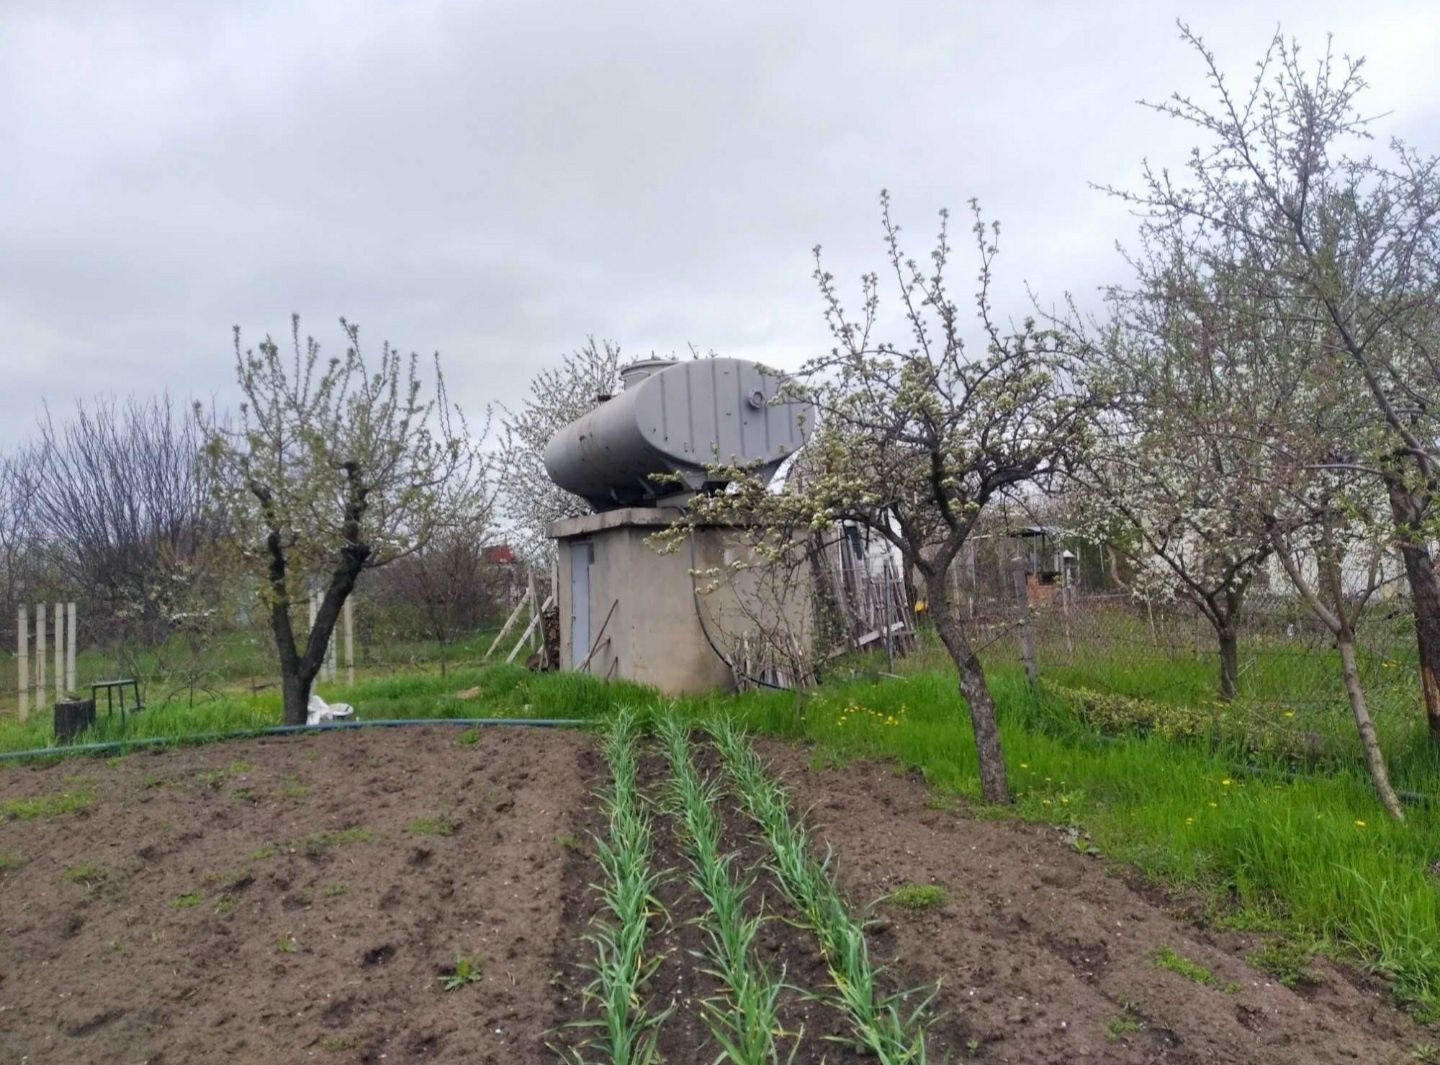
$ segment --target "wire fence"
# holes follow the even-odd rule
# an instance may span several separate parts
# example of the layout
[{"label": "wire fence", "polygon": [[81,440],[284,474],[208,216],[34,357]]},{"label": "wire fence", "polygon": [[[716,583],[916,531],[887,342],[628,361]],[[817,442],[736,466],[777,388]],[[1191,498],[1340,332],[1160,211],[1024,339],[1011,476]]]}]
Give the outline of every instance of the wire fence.
[{"label": "wire fence", "polygon": [[[976,597],[964,620],[969,636],[988,666],[1029,665],[1039,682],[1066,690],[1088,724],[1103,732],[1142,732],[1221,743],[1310,765],[1354,761],[1361,755],[1334,637],[1296,596],[1276,589],[1250,593],[1236,627],[1236,691],[1231,699],[1221,694],[1221,645],[1214,627],[1199,610],[1182,601],[1154,602],[1120,591],[1094,592],[1070,584],[1037,590],[1031,573],[1024,593]],[[1358,668],[1367,706],[1388,751],[1416,750],[1427,729],[1419,680],[1417,649],[1408,599],[1396,595],[1373,604],[1357,626]]]},{"label": "wire fence", "polygon": [[[92,685],[123,678],[136,680],[144,704],[193,703],[222,695],[254,695],[278,689],[279,667],[269,616],[244,601],[169,620],[160,638],[150,638],[126,617],[81,601],[75,605],[73,630],[65,610],[57,634],[64,649],[56,669],[56,604],[23,604],[0,625],[0,720],[50,713],[51,704],[69,693],[88,696]],[[352,675],[361,679],[403,673],[442,673],[479,664],[525,585],[517,578],[481,617],[438,624],[406,604],[361,592],[351,598],[350,646],[344,624],[338,622],[330,646],[330,666],[317,678],[318,689],[345,684]],[[307,606],[303,604],[292,610],[292,623],[302,648],[311,624]],[[27,654],[22,666],[22,631]]]}]

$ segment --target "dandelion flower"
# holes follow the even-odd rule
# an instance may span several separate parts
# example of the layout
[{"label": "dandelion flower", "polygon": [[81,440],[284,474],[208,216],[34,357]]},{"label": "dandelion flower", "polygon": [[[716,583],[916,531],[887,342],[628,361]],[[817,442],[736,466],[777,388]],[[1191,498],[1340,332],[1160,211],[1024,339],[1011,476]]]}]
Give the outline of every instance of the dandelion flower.
[{"label": "dandelion flower", "polygon": [[1230,786],[1232,783],[1232,779],[1228,778],[1221,779],[1222,786]]},{"label": "dandelion flower", "polygon": [[1366,822],[1364,820],[1357,819],[1354,823],[1356,827],[1362,828],[1366,826]]}]

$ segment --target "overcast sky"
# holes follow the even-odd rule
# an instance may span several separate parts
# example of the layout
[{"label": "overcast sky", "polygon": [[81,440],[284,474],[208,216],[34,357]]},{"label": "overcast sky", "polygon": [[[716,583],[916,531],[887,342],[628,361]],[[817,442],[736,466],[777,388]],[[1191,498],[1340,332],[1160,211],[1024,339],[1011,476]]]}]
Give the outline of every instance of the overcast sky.
[{"label": "overcast sky", "polygon": [[340,314],[407,349],[441,352],[453,396],[469,408],[521,398],[531,373],[593,335],[617,339],[630,355],[697,347],[792,366],[827,340],[809,271],[816,242],[844,282],[880,265],[876,193],[887,186],[919,256],[941,205],[961,210],[972,195],[1001,223],[1005,304],[1023,315],[1025,282],[1050,299],[1124,277],[1113,244],[1134,222],[1089,182],[1134,185],[1141,158],[1177,161],[1188,137],[1135,101],[1203,88],[1195,58],[1176,37],[1175,16],[1189,18],[1237,76],[1245,76],[1278,22],[1313,52],[1332,31],[1339,49],[1369,57],[1370,110],[1394,112],[1381,126],[1432,153],[1440,150],[1440,3],[1300,0],[1168,4],[1154,0],[950,0],[933,3],[552,3],[536,0],[436,3],[0,0],[0,445],[25,436],[41,399],[59,407],[100,393],[230,397],[232,324],[252,338],[286,329],[293,309],[322,340],[338,346]]}]

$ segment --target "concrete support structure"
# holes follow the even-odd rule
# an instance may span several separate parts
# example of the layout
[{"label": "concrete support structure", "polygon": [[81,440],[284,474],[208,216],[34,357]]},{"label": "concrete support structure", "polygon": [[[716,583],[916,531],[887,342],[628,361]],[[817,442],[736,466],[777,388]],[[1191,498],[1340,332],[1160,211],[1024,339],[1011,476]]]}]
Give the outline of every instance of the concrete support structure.
[{"label": "concrete support structure", "polygon": [[[742,534],[732,527],[699,528],[679,550],[663,555],[645,541],[672,521],[676,512],[664,508],[634,507],[566,519],[552,524],[548,535],[557,542],[558,568],[554,587],[560,622],[560,667],[611,679],[625,679],[649,684],[671,694],[732,688],[736,680],[727,661],[736,636],[754,630],[755,604],[746,602],[749,549]],[[790,602],[779,606],[800,640],[810,640],[810,587],[803,581]],[[723,581],[698,577],[702,595],[692,574],[725,573]]]}]

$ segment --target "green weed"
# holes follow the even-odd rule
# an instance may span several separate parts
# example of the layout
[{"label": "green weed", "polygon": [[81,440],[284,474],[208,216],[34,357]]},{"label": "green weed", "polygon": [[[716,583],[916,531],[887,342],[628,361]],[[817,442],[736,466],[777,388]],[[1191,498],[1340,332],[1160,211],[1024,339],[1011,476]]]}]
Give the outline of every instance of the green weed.
[{"label": "green weed", "polygon": [[199,891],[194,891],[172,898],[169,904],[171,908],[183,910],[196,908],[204,902],[205,895]]},{"label": "green weed", "polygon": [[483,976],[483,960],[478,957],[473,957],[457,954],[453,966],[438,978],[443,991],[449,992],[457,990],[479,981]]},{"label": "green weed", "polygon": [[1314,986],[1320,982],[1318,976],[1310,969],[1311,952],[1299,944],[1285,939],[1269,939],[1261,949],[1249,955],[1247,960],[1258,969],[1276,978],[1282,985],[1293,989],[1302,986]]},{"label": "green weed", "polygon": [[64,882],[78,884],[88,887],[96,885],[106,878],[106,874],[104,870],[94,865],[88,864],[69,866],[62,870],[61,878]]},{"label": "green weed", "polygon": [[311,834],[295,842],[294,847],[311,857],[318,857],[333,849],[351,845],[372,842],[374,838],[374,832],[366,826],[360,825],[342,829]]},{"label": "green weed", "polygon": [[1228,994],[1233,994],[1239,991],[1240,985],[1234,981],[1223,983],[1219,982],[1212,970],[1186,957],[1167,945],[1162,945],[1149,953],[1148,957],[1152,964],[1158,968],[1173,972],[1193,982],[1220,990]]}]

